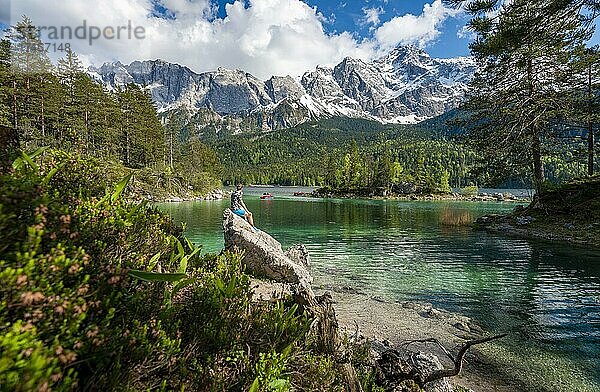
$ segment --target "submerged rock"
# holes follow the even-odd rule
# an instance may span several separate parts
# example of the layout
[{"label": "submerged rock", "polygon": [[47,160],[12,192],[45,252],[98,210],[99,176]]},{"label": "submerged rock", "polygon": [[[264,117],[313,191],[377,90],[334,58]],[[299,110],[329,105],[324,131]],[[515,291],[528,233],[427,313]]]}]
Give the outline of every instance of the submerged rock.
[{"label": "submerged rock", "polygon": [[523,226],[528,225],[535,221],[536,219],[531,216],[517,216],[516,219],[516,223],[519,225]]},{"label": "submerged rock", "polygon": [[478,218],[475,222],[476,223],[482,225],[486,225],[490,224],[499,220],[502,216],[498,214],[488,214],[490,215],[485,215]]},{"label": "submerged rock", "polygon": [[303,245],[297,245],[284,252],[280,243],[268,234],[262,231],[255,232],[251,225],[245,220],[234,214],[230,209],[225,209],[223,216],[223,223],[225,246],[226,251],[244,251],[244,260],[248,272],[258,277],[263,277],[284,283],[298,284],[303,288],[309,289],[312,279],[309,272],[310,258],[306,249]]},{"label": "submerged rock", "polygon": [[[419,390],[415,381],[417,379],[423,379],[434,372],[443,369],[443,366],[436,355],[420,352],[403,354],[393,349],[388,349],[387,346],[378,342],[371,342],[372,351],[377,367],[378,383],[387,391],[401,392]],[[443,378],[427,383],[423,387],[424,392],[452,392],[453,390],[448,378]]]}]

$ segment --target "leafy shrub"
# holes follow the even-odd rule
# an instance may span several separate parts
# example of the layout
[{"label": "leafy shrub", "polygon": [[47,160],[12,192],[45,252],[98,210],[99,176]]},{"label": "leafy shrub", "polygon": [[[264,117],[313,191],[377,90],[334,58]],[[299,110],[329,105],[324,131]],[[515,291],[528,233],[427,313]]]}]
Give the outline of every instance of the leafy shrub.
[{"label": "leafy shrub", "polygon": [[253,303],[250,285],[239,255],[229,253],[201,256],[198,248],[187,240],[169,218],[144,203],[129,203],[118,196],[127,192],[129,176],[107,191],[102,188],[102,174],[106,169],[94,161],[62,153],[45,152],[33,160],[26,156],[11,175],[0,176],[0,348],[0,389],[22,391],[35,389],[64,391],[78,389],[135,390],[245,390],[278,391],[296,387],[307,390],[318,384],[321,390],[340,391],[343,387],[333,358],[315,351],[308,332],[311,320],[290,300],[273,303]]},{"label": "leafy shrub", "polygon": [[287,361],[289,357],[291,346],[290,346],[280,354],[275,351],[267,353],[260,353],[258,362],[256,364],[256,371],[257,375],[249,390],[251,392],[258,392],[260,389],[271,392],[277,392],[288,391],[291,386],[290,381],[284,377],[283,373],[286,369]]},{"label": "leafy shrub", "polygon": [[473,197],[477,196],[479,192],[479,188],[476,186],[472,186],[474,185],[470,186],[467,186],[460,189],[460,194],[466,197]]},{"label": "leafy shrub", "polygon": [[[38,168],[27,164],[10,176],[0,176],[0,223],[2,257],[0,261],[1,325],[10,327],[0,331],[0,339],[5,347],[11,347],[16,356],[6,356],[0,371],[0,384],[12,389],[51,388],[61,390],[77,387],[79,381],[95,378],[94,369],[102,369],[125,356],[131,358],[146,356],[146,350],[164,336],[150,336],[150,331],[135,328],[152,320],[152,314],[143,314],[137,310],[150,305],[160,309],[161,299],[156,287],[147,289],[144,283],[127,277],[128,269],[142,266],[148,256],[168,247],[165,237],[179,231],[169,220],[154,210],[106,197],[96,199],[101,190],[94,188],[98,176],[86,160],[65,156],[51,155],[43,158],[50,161],[49,166],[61,167],[50,180],[48,167]],[[172,345],[167,339],[163,344]]]}]

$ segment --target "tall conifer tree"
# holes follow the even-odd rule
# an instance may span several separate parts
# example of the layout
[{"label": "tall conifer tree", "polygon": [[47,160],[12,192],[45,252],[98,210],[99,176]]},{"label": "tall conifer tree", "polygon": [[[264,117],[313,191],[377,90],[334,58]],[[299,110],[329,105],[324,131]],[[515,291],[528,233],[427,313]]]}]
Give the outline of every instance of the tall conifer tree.
[{"label": "tall conifer tree", "polygon": [[516,0],[509,2],[497,0],[450,1],[462,5],[474,15],[469,25],[478,36],[471,46],[471,50],[478,62],[479,69],[472,83],[468,101],[465,107],[472,115],[469,119],[471,140],[483,151],[488,152],[491,159],[508,164],[520,165],[525,164],[531,167],[535,188],[539,192],[545,179],[543,159],[544,155],[544,143],[551,136],[548,131],[552,122],[563,109],[565,102],[564,91],[568,88],[570,71],[575,52],[582,47],[593,31],[592,17],[586,17],[586,11],[597,6],[595,1],[549,0],[532,1],[526,0]]}]

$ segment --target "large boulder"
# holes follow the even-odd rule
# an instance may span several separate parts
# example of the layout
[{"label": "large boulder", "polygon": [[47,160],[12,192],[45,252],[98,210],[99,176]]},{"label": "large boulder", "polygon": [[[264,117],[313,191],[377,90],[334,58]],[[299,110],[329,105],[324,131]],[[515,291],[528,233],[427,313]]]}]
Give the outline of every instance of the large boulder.
[{"label": "large boulder", "polygon": [[235,214],[229,209],[225,209],[223,216],[223,224],[225,249],[231,251],[243,251],[245,264],[248,272],[255,276],[268,278],[278,282],[296,284],[309,291],[312,280],[309,272],[310,258],[306,249],[303,245],[297,245],[284,252],[280,243],[268,234],[262,231],[255,232],[249,223]]},{"label": "large boulder", "polygon": [[312,280],[309,272],[310,260],[307,249],[302,245],[296,245],[284,252],[280,243],[267,234],[261,231],[257,232],[243,219],[232,213],[231,209],[225,209],[223,216],[223,224],[225,244],[225,249],[232,251],[243,251],[247,271],[259,278],[264,277],[275,280],[278,284],[267,284],[263,281],[253,284],[254,292],[253,298],[257,300],[270,300],[289,293],[302,310],[306,311],[314,320],[309,331],[315,339],[315,343],[321,352],[332,354],[336,358],[344,359],[337,362],[338,370],[346,381],[349,391],[357,392],[362,390],[355,370],[348,360],[349,356],[339,332],[337,319],[330,294],[326,293],[316,297],[310,285]]},{"label": "large boulder", "polygon": [[306,247],[302,244],[298,244],[291,247],[286,251],[285,250],[285,255],[294,262],[304,267],[310,272],[310,256]]}]

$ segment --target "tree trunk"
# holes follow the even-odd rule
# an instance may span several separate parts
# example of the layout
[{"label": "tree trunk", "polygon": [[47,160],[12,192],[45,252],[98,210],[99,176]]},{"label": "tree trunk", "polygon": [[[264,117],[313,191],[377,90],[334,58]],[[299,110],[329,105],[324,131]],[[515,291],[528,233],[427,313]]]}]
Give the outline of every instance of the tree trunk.
[{"label": "tree trunk", "polygon": [[163,156],[163,164],[166,168],[167,164],[167,158],[168,142],[168,138],[167,129],[165,125],[163,128],[163,150],[162,148]]},{"label": "tree trunk", "polygon": [[130,147],[129,132],[126,132],[126,166],[130,167]]},{"label": "tree trunk", "polygon": [[173,133],[171,130],[170,135],[170,149],[169,166],[172,170],[173,168],[173,152],[174,154],[173,147]]},{"label": "tree trunk", "polygon": [[14,129],[17,130],[18,128],[18,122],[17,117],[18,119],[17,102],[17,84],[16,80],[14,81],[13,82],[13,89],[12,93],[13,103],[13,121]]},{"label": "tree trunk", "polygon": [[[541,137],[539,127],[535,120],[529,125],[531,128],[532,142],[531,146],[533,166],[533,174],[536,193],[539,195],[544,181],[544,170],[542,162],[541,141]],[[534,95],[533,72],[533,63],[532,59],[528,59],[527,71],[529,88],[529,95],[530,103],[533,99]]]},{"label": "tree trunk", "polygon": [[536,193],[540,194],[542,186],[545,180],[544,169],[542,161],[541,146],[541,142],[539,130],[534,125],[533,130],[532,154],[534,173],[534,181]]},{"label": "tree trunk", "polygon": [[349,354],[344,347],[342,338],[339,332],[338,322],[333,305],[333,301],[329,293],[316,297],[311,288],[300,285],[295,294],[295,302],[304,308],[315,320],[311,328],[316,338],[316,343],[320,352],[326,353],[335,356],[338,370],[341,373],[346,385],[348,392],[363,392],[362,386],[355,370],[352,364],[349,360]]},{"label": "tree trunk", "polygon": [[588,69],[588,100],[589,98],[588,106],[588,125],[587,129],[588,133],[588,175],[591,176],[594,174],[594,133],[592,119],[592,101],[593,97],[592,92],[592,66],[590,65]]},{"label": "tree trunk", "polygon": [[45,122],[44,103],[44,96],[42,93],[41,98],[41,134],[43,139],[40,145],[43,145],[45,142]]},{"label": "tree trunk", "polygon": [[594,135],[593,125],[591,120],[588,120],[588,175],[593,177],[594,173],[594,144],[595,140]]}]

